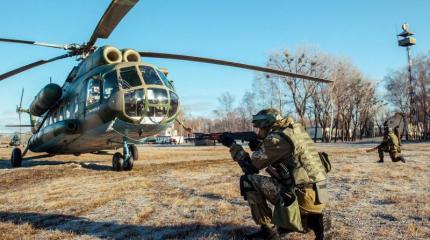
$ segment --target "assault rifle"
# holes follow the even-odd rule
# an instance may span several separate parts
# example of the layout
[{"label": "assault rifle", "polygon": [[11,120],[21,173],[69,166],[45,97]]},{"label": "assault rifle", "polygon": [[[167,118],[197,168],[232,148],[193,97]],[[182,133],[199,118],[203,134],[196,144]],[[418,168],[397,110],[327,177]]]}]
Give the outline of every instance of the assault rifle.
[{"label": "assault rifle", "polygon": [[221,142],[221,138],[223,134],[226,134],[235,140],[239,140],[243,142],[247,141],[248,142],[253,140],[257,138],[257,136],[255,132],[250,131],[248,132],[228,132],[208,133],[194,133],[194,137],[192,138],[187,138],[184,140],[188,141],[192,141],[211,140],[219,142],[217,143]]},{"label": "assault rifle", "polygon": [[368,149],[366,149],[366,152],[372,152],[378,150],[379,146],[378,144],[378,146]]}]

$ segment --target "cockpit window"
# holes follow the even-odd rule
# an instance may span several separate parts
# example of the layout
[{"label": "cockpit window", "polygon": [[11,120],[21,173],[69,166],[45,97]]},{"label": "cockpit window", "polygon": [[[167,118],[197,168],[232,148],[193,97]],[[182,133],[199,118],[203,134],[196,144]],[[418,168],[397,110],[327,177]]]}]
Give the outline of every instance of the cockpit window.
[{"label": "cockpit window", "polygon": [[88,107],[89,106],[99,102],[100,100],[101,86],[101,82],[99,79],[95,78],[91,78],[88,80],[87,91],[87,99],[86,103]]},{"label": "cockpit window", "polygon": [[162,80],[165,86],[171,89],[173,89],[173,85],[171,83],[167,78],[164,73],[158,70],[157,71],[157,72]]},{"label": "cockpit window", "polygon": [[143,115],[144,111],[144,90],[142,89],[139,89],[125,93],[124,97],[125,101],[125,111],[128,116],[135,117],[139,117]]},{"label": "cockpit window", "polygon": [[128,67],[120,69],[120,77],[119,81],[123,89],[127,89],[133,87],[140,86],[141,84],[141,82],[138,74],[137,73],[136,69],[133,65],[132,67]]},{"label": "cockpit window", "polygon": [[115,70],[104,75],[103,92],[103,98],[105,99],[109,99],[112,94],[114,90],[118,88],[117,77],[117,73]]},{"label": "cockpit window", "polygon": [[148,102],[152,104],[167,104],[168,102],[168,98],[167,91],[164,89],[160,89],[152,88],[154,89],[149,89],[147,90],[148,98]]},{"label": "cockpit window", "polygon": [[177,95],[174,92],[170,91],[170,104],[169,117],[172,117],[178,110],[179,103],[179,99]]},{"label": "cockpit window", "polygon": [[149,107],[149,112],[147,113],[149,117],[165,117],[167,114],[167,108],[163,107],[157,107],[151,106],[153,107]]},{"label": "cockpit window", "polygon": [[141,72],[144,79],[144,82],[147,84],[162,85],[162,83],[156,72],[153,67],[146,66],[140,65],[142,66],[139,66]]}]

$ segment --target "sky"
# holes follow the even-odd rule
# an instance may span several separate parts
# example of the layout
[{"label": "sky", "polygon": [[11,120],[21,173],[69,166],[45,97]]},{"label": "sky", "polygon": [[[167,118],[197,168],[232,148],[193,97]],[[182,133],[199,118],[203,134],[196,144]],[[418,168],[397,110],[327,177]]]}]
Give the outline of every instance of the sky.
[{"label": "sky", "polygon": [[[287,48],[293,51],[302,45],[310,45],[332,55],[349,58],[365,75],[379,83],[390,70],[406,66],[406,50],[398,47],[396,35],[401,32],[401,24],[409,22],[411,32],[416,32],[417,44],[412,51],[413,56],[428,53],[430,49],[430,1],[424,0],[401,1],[397,0],[373,0],[350,1],[340,0],[322,1],[318,0],[300,1],[278,0],[180,0],[141,0],[119,24],[108,39],[99,39],[95,45],[111,45],[121,48],[133,48],[139,51],[165,52],[221,59],[264,66],[270,54]],[[65,1],[51,0],[37,1],[3,0],[0,9],[0,38],[11,38],[61,44],[84,43],[88,40],[100,18],[109,4],[110,0],[81,0]],[[251,90],[256,73],[252,71],[199,63],[145,58],[144,61],[169,69],[169,78],[174,81],[181,103],[190,115],[210,117],[217,104],[217,97],[227,91],[233,94],[238,103],[246,90]],[[78,63],[75,59],[69,58],[35,68],[0,82],[0,132],[11,131],[4,128],[4,124],[17,124],[18,117],[14,110],[19,103],[21,89],[25,88],[23,107],[28,107],[35,96],[42,87],[49,83],[49,79],[61,85],[72,67]],[[63,54],[63,50],[19,44],[0,43],[0,74],[40,59],[47,59]]]}]

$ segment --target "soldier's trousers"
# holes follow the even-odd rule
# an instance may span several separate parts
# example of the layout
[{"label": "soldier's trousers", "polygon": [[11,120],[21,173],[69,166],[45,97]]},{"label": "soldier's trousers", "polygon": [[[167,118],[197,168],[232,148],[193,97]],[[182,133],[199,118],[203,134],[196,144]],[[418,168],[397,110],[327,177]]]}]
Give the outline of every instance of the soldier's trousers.
[{"label": "soldier's trousers", "polygon": [[[272,226],[271,219],[272,221],[272,211],[266,202],[269,202],[274,205],[278,202],[281,196],[281,186],[276,179],[270,177],[254,174],[246,175],[241,177],[241,190],[242,194],[248,202],[251,209],[252,217],[256,224],[261,225]],[[300,197],[298,197],[299,203],[303,209],[301,209],[301,213],[303,220],[311,215],[321,215],[318,209],[318,212],[309,212],[304,209],[311,209],[314,211],[319,208],[321,209],[320,205],[314,205],[313,198],[311,205]],[[304,190],[295,189],[297,193]],[[303,223],[309,226],[305,220]],[[301,202],[301,199],[305,201]],[[314,219],[311,216],[310,219]],[[307,226],[304,226],[306,230]],[[314,221],[310,220],[312,222]]]},{"label": "soldier's trousers", "polygon": [[380,147],[379,149],[378,147],[378,150],[380,161],[383,161],[384,159],[384,152],[388,152],[390,157],[393,162],[397,162],[402,160],[401,159],[397,151],[393,150],[387,151]]},{"label": "soldier's trousers", "polygon": [[[273,226],[272,221],[272,212],[267,203],[268,202],[274,205],[276,204],[281,196],[281,185],[273,178],[255,174],[250,175],[245,175],[241,177],[241,190],[242,194],[248,202],[251,209],[252,217],[256,224],[261,225],[265,225],[271,227]],[[309,212],[306,214],[301,212],[302,223],[306,232],[312,230],[315,234],[317,240],[324,239],[324,234],[323,213],[313,213]]]},{"label": "soldier's trousers", "polygon": [[245,175],[241,177],[241,190],[242,194],[249,204],[251,211],[252,217],[256,224],[260,225],[273,226],[271,222],[272,218],[272,211],[268,205],[267,201],[273,204],[276,204],[280,197],[280,193],[281,187],[279,183],[274,179],[270,177],[259,175],[253,174],[251,175]]}]

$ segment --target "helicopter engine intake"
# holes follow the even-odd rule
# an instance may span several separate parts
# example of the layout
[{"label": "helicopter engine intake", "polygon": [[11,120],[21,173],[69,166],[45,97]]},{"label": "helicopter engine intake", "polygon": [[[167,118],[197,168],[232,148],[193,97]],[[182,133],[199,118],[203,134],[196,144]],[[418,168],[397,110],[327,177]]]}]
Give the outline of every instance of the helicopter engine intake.
[{"label": "helicopter engine intake", "polygon": [[107,45],[97,49],[97,50],[82,62],[82,66],[79,69],[79,71],[77,75],[78,77],[84,74],[92,69],[102,65],[109,64],[114,64],[122,62],[123,59],[121,51],[116,48],[112,46]]},{"label": "helicopter engine intake", "polygon": [[[102,47],[102,49],[100,55],[94,57],[97,57],[92,60],[98,60],[97,62],[100,63],[96,65],[96,66],[103,64],[107,64],[118,63],[122,61],[122,57],[121,53],[117,48],[110,46],[104,46],[106,47]],[[100,58],[98,59],[97,58],[98,57]]]},{"label": "helicopter engine intake", "polygon": [[141,60],[140,56],[138,52],[132,49],[123,49],[122,52],[122,58],[124,62],[135,62],[140,63],[141,61]]}]

